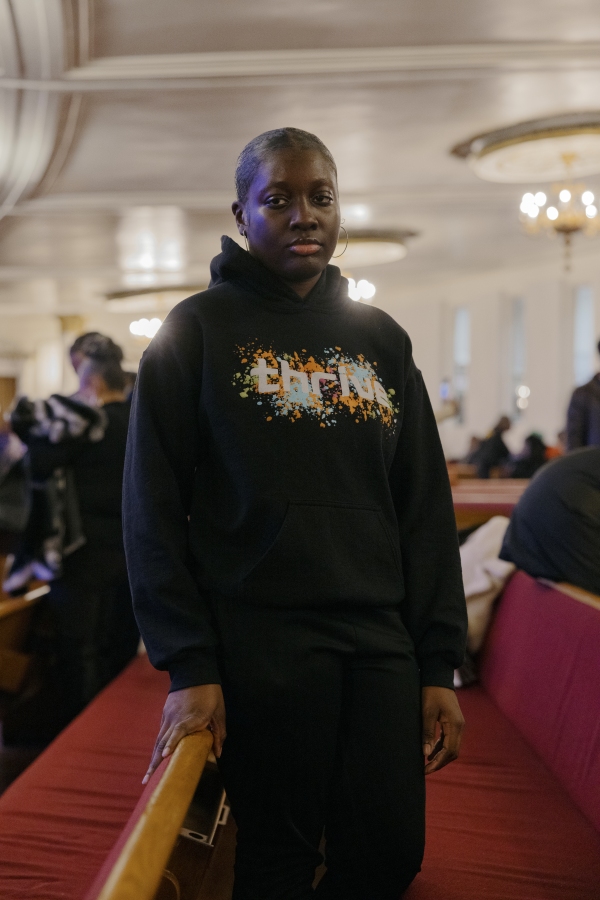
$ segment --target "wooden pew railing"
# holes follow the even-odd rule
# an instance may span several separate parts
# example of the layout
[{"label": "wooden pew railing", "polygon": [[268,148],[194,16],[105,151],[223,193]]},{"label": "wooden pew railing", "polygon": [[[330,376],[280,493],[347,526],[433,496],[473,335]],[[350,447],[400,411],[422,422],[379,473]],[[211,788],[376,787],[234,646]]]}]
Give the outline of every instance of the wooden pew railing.
[{"label": "wooden pew railing", "polygon": [[184,737],[177,746],[172,757],[151,793],[124,846],[97,897],[97,900],[153,900],[164,876],[169,879],[169,873],[165,873],[165,869],[212,746],[212,735],[208,730]]},{"label": "wooden pew railing", "polygon": [[43,596],[50,591],[49,585],[43,585],[30,591],[22,597],[0,599],[0,691],[10,694],[14,694],[18,692],[23,684],[32,659],[31,655],[23,651],[29,631],[33,609]]}]

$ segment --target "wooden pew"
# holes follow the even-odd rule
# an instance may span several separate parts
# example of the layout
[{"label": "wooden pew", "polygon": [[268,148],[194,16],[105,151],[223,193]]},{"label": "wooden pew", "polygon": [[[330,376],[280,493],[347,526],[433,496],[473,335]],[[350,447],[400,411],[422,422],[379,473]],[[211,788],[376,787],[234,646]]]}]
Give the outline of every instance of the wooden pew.
[{"label": "wooden pew", "polygon": [[452,492],[457,528],[460,530],[483,524],[493,517],[499,515],[510,517],[513,509],[529,483],[526,479],[473,479],[459,482],[452,487]]},{"label": "wooden pew", "polygon": [[600,705],[600,598],[572,585],[541,583],[518,570],[504,590],[480,658],[480,683],[457,691],[467,725],[459,759],[427,782],[427,840],[423,868],[407,892],[405,900],[469,900],[523,898],[530,900],[580,900],[600,897],[600,733],[593,713]]},{"label": "wooden pew", "polygon": [[15,900],[97,900],[101,898],[152,900],[226,900],[231,894],[235,832],[233,820],[218,830],[214,849],[180,835],[179,829],[211,745],[212,735],[204,733],[187,737],[172,757],[163,761],[144,789],[141,783],[159,726],[169,682],[167,674],[154,670],[145,656],[136,658],[47,748],[0,797],[0,898]]},{"label": "wooden pew", "polygon": [[[171,759],[160,767],[145,791],[124,832],[125,842],[121,840],[102,869],[110,868],[106,881],[96,896],[98,900],[153,900],[161,882],[169,858],[193,795],[207,760],[212,744],[212,735],[207,731],[185,737],[178,745]],[[90,900],[94,896],[93,889],[85,900]],[[171,882],[175,877],[171,874],[166,879]],[[118,854],[113,863],[112,857],[117,850]]]},{"label": "wooden pew", "polygon": [[31,655],[23,652],[30,626],[33,609],[42,597],[50,591],[49,586],[43,585],[18,598],[8,598],[0,600],[0,692],[17,693],[21,688],[32,660]]},{"label": "wooden pew", "polygon": [[600,611],[600,596],[587,591],[583,589],[565,582],[554,583],[545,579],[538,579],[541,583],[545,583],[557,590],[575,599]]}]

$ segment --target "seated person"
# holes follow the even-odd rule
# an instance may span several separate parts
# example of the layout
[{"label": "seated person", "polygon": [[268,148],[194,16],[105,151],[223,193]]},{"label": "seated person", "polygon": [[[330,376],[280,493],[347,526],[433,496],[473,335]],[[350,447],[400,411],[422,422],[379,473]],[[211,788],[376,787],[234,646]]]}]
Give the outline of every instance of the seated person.
[{"label": "seated person", "polygon": [[532,576],[559,582],[565,581],[596,594],[600,594],[600,447],[580,449],[549,463],[538,471],[513,511],[499,557],[512,563]]},{"label": "seated person", "polygon": [[479,452],[482,443],[482,439],[476,436],[477,435],[472,435],[469,444],[469,448],[462,462],[469,464],[473,464],[477,460],[477,456]]},{"label": "seated person", "polygon": [[503,474],[505,477],[517,479],[527,479],[532,477],[538,469],[542,467],[547,460],[547,448],[541,437],[537,433],[532,433],[525,438],[523,450],[508,463],[504,470]]},{"label": "seated person", "polygon": [[486,479],[490,477],[491,470],[499,467],[509,459],[510,452],[503,439],[503,434],[511,428],[511,420],[506,416],[502,416],[491,432],[481,443],[478,449],[469,461],[477,467],[477,474],[479,478]]},{"label": "seated person", "polygon": [[[600,372],[597,372],[589,382],[576,388],[572,395],[567,412],[566,443],[569,451],[586,446],[600,446]],[[598,342],[598,351],[600,354],[600,342]]]}]

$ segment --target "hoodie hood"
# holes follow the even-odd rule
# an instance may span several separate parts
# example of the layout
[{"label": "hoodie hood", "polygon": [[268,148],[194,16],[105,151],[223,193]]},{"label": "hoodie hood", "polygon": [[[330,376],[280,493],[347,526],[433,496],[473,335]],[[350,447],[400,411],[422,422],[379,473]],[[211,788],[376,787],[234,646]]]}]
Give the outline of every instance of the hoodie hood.
[{"label": "hoodie hood", "polygon": [[303,299],[285,282],[242,248],[228,236],[222,236],[221,241],[222,252],[212,260],[210,268],[211,276],[210,288],[228,281],[259,296],[262,300],[296,310],[308,308],[324,310],[337,309],[349,301],[347,279],[342,276],[338,266],[327,265],[318,282]]}]

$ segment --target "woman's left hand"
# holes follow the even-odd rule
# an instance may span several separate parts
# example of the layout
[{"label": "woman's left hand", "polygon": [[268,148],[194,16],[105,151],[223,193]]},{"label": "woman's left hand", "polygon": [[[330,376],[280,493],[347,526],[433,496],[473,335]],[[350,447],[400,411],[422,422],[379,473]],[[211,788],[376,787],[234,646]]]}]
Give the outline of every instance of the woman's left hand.
[{"label": "woman's left hand", "polygon": [[[422,692],[423,748],[426,765],[425,770],[426,775],[440,769],[458,757],[465,722],[455,692],[451,689],[439,687],[423,687]],[[437,726],[439,722],[440,728],[439,736],[437,732]]]}]

